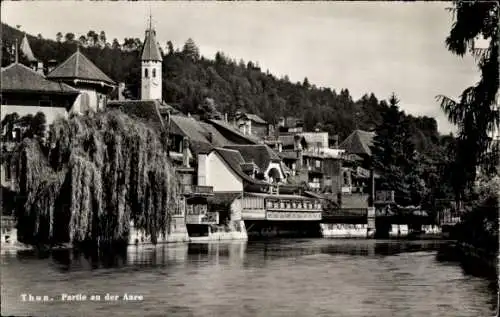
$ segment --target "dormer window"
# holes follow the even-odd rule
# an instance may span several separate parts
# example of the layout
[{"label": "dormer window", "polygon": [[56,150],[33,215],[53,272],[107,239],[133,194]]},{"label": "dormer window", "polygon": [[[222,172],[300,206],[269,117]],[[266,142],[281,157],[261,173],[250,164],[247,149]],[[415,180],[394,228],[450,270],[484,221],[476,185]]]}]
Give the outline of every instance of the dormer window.
[{"label": "dormer window", "polygon": [[146,67],[144,75],[146,79],[147,77],[148,79],[148,70]]}]

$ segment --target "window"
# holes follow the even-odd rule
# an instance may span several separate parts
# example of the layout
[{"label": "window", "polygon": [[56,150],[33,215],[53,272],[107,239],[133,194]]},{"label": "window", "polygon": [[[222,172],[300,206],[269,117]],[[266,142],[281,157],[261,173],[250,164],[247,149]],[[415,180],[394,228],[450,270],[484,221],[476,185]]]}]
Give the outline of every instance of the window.
[{"label": "window", "polygon": [[156,76],[156,69],[152,69],[152,77],[155,78]]},{"label": "window", "polygon": [[148,69],[146,68],[144,73],[144,77],[147,78],[148,78]]},{"label": "window", "polygon": [[315,162],[316,164],[316,168],[321,168],[321,161],[320,160],[316,160]]},{"label": "window", "polygon": [[345,186],[349,186],[349,178],[348,171],[344,171],[343,174],[343,185]]}]

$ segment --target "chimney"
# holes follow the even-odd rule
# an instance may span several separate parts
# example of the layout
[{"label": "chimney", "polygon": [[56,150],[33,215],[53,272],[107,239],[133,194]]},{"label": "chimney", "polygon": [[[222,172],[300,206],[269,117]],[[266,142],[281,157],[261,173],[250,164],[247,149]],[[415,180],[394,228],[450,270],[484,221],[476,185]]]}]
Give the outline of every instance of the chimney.
[{"label": "chimney", "polygon": [[296,167],[297,171],[300,171],[302,169],[303,159],[303,151],[302,147],[301,140],[302,139],[300,135],[295,135],[294,138],[294,150],[296,151],[297,155],[297,160]]},{"label": "chimney", "polygon": [[183,167],[190,167],[189,156],[189,139],[186,137],[183,138],[182,151]]},{"label": "chimney", "polygon": [[339,146],[339,137],[338,135],[334,135],[333,138],[333,148],[337,149]]},{"label": "chimney", "polygon": [[39,74],[44,75],[44,66],[43,62],[39,61],[37,63],[36,70]]},{"label": "chimney", "polygon": [[125,84],[124,82],[120,82],[118,86],[118,100],[121,101],[125,100],[125,98],[123,94],[125,90]]},{"label": "chimney", "polygon": [[47,74],[53,71],[57,64],[57,61],[55,60],[50,60],[48,61],[47,70]]}]

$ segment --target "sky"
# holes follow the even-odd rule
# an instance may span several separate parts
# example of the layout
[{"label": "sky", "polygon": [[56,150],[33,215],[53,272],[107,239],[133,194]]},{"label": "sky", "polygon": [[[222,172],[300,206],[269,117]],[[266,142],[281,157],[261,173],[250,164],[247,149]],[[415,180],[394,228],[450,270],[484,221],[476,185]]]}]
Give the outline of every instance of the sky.
[{"label": "sky", "polygon": [[179,1],[129,2],[46,1],[2,2],[1,21],[12,26],[20,25],[22,30],[30,34],[55,39],[57,32],[73,32],[77,37],[91,30],[98,32],[104,30],[109,41],[116,37],[121,43],[126,36],[143,38],[151,11],[159,42],[164,48],[168,39],[180,48],[188,38],[192,38],[198,46],[202,55],[210,59],[220,50],[233,59],[258,62],[261,68],[279,77],[288,75],[292,82],[302,81],[306,76],[310,83],[320,87],[329,87],[338,91],[346,87],[355,100],[372,91],[379,99],[387,99],[392,92],[396,93],[401,101],[400,106],[406,113],[434,117],[441,133],[455,132],[456,128],[448,122],[435,97],[441,94],[457,99],[465,88],[476,83],[480,75],[472,57],[459,57],[446,50],[445,41],[453,22],[453,15],[445,9],[452,3],[442,2],[393,3],[385,2],[188,2]]}]

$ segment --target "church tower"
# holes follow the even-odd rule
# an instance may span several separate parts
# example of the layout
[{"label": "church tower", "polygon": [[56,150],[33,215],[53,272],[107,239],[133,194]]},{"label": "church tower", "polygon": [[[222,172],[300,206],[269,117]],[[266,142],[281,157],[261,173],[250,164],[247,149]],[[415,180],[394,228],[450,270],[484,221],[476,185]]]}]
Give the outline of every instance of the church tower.
[{"label": "church tower", "polygon": [[152,18],[150,15],[149,25],[149,29],[146,30],[144,44],[142,51],[141,62],[141,100],[162,100],[162,57],[156,39],[156,33],[152,26]]}]

